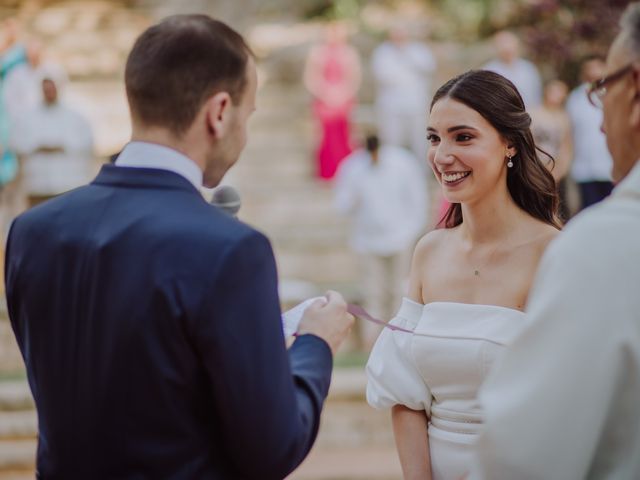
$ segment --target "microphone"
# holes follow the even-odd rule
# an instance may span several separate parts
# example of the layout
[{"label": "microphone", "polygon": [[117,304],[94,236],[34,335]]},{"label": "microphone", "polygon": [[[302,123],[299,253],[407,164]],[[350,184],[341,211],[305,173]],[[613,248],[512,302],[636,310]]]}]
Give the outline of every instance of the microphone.
[{"label": "microphone", "polygon": [[210,203],[232,217],[236,218],[241,205],[241,201],[239,193],[235,188],[228,185],[222,185],[214,189]]}]

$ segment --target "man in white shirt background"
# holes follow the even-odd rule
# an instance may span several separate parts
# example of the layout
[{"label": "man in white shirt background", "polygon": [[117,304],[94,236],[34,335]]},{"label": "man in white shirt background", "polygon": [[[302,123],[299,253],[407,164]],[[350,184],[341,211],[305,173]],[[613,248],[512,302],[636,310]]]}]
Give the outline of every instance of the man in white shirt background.
[{"label": "man in white shirt background", "polygon": [[540,105],[542,101],[542,83],[537,67],[531,62],[520,57],[520,41],[513,33],[506,31],[500,31],[494,35],[494,44],[497,57],[483,66],[483,69],[495,72],[507,78],[515,85],[522,97],[527,109]]},{"label": "man in white shirt background", "polygon": [[40,104],[24,113],[19,119],[12,134],[12,143],[15,150],[22,157],[23,171],[23,187],[27,195],[29,206],[33,206],[52,197],[82,185],[88,181],[94,172],[93,155],[93,136],[90,123],[83,115],[65,105],[60,98],[59,89],[63,82],[59,74],[44,71],[41,78],[42,100]]},{"label": "man in white shirt background", "polygon": [[612,177],[617,184],[611,197],[574,218],[545,254],[526,309],[529,325],[511,346],[484,385],[480,398],[484,411],[485,428],[477,444],[475,465],[471,470],[471,479],[640,479],[640,271],[638,264],[640,253],[640,2],[629,6],[621,22],[622,28],[609,52],[603,77],[591,87],[589,98],[603,109],[603,128],[613,160]]},{"label": "man in white shirt background", "polygon": [[372,54],[371,64],[377,90],[376,103],[379,136],[382,143],[410,148],[418,159],[423,162],[426,152],[426,123],[431,91],[431,79],[436,67],[436,61],[429,48],[422,43],[410,40],[407,32],[403,27],[397,26],[390,30],[389,39],[377,47]]},{"label": "man in white shirt background", "polygon": [[586,95],[589,85],[602,77],[605,67],[604,61],[599,56],[591,56],[584,59],[581,66],[581,76],[582,84],[575,88],[570,95],[567,102],[567,109],[572,125],[574,152],[571,175],[579,187],[581,200],[581,210],[600,201],[609,195],[613,187],[611,180],[611,172],[612,160],[606,144],[606,139],[600,128],[602,121],[602,111],[590,103]]},{"label": "man in white shirt background", "polygon": [[[347,157],[339,169],[335,189],[335,205],[338,211],[351,217],[350,248],[360,256],[361,274],[365,308],[375,317],[386,320],[390,319],[405,291],[405,283],[409,268],[411,252],[417,239],[426,225],[428,206],[425,175],[411,152],[403,148],[391,145],[380,145],[377,135],[369,135],[366,139],[366,148],[357,150]],[[379,332],[379,327],[369,322],[360,323],[362,348],[367,351],[371,348]]]}]

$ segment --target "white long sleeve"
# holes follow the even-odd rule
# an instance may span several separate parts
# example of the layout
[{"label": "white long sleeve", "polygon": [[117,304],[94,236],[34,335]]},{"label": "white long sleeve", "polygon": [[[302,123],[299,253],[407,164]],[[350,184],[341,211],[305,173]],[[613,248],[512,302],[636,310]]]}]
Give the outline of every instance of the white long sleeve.
[{"label": "white long sleeve", "polygon": [[475,464],[470,479],[526,479],[640,478],[640,267],[640,169],[638,165],[625,183],[620,185],[611,199],[573,220],[544,256],[527,308],[530,324],[516,340],[488,379],[480,394],[486,424],[477,445]]}]

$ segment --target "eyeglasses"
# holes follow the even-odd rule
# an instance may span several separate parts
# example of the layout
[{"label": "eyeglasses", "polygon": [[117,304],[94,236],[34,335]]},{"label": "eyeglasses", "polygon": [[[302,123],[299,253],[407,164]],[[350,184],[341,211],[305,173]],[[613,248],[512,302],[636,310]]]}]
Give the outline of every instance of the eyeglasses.
[{"label": "eyeglasses", "polygon": [[587,94],[589,100],[591,104],[598,108],[602,108],[603,104],[603,99],[607,93],[608,89],[607,85],[609,85],[622,78],[634,69],[634,64],[631,63],[604,77],[603,78],[592,83],[588,89]]}]

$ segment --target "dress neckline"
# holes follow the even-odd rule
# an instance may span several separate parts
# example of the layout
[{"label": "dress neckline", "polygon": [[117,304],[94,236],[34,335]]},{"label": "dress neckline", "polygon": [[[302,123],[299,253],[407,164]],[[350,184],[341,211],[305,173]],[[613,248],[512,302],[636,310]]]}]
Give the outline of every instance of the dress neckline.
[{"label": "dress neckline", "polygon": [[423,304],[415,301],[407,297],[403,297],[403,300],[410,302],[423,308],[423,309],[431,306],[442,305],[446,305],[468,307],[479,307],[504,310],[522,315],[526,315],[525,312],[511,307],[502,306],[498,305],[482,304],[470,303],[459,302],[445,301],[434,301]]}]

